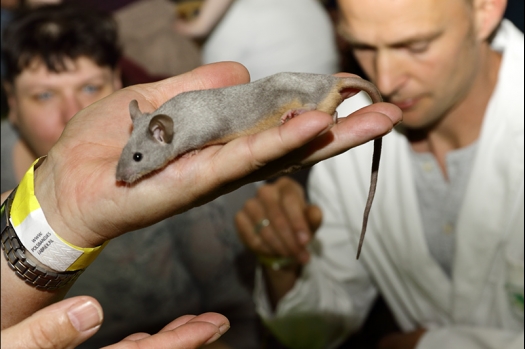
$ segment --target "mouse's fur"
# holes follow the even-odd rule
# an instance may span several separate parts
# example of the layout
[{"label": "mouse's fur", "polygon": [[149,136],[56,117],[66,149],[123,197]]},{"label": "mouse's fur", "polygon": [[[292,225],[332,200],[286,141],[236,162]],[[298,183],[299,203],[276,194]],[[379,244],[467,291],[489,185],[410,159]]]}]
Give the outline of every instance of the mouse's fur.
[{"label": "mouse's fur", "polygon": [[[363,90],[368,93],[374,103],[382,100],[379,92],[375,86],[368,81],[355,77],[336,77],[329,75],[298,73],[279,73],[251,83],[216,89],[193,91],[182,93],[169,100],[152,113],[141,113],[136,100],[131,101],[129,107],[134,129],[124,149],[117,165],[117,180],[132,183],[148,173],[164,167],[168,162],[185,153],[213,144],[223,144],[237,137],[256,133],[281,124],[290,118],[309,110],[318,110],[334,115],[337,107],[355,89]],[[360,251],[377,180],[381,140],[377,139],[375,148],[370,191],[364,217],[361,238],[358,250],[358,257]]]},{"label": "mouse's fur", "polygon": [[[117,169],[117,180],[132,183],[144,175],[161,168],[178,156],[192,150],[199,149],[206,145],[225,143],[237,137],[254,133],[279,125],[286,120],[286,113],[293,115],[302,113],[307,110],[315,109],[334,114],[336,107],[343,101],[343,90],[347,88],[366,89],[373,99],[379,95],[372,84],[359,78],[340,78],[329,75],[298,73],[280,73],[259,80],[252,83],[223,88],[187,92],[179,94],[165,103],[152,113],[141,113],[135,100],[130,102],[130,112],[133,123],[133,132],[120,157]],[[134,160],[138,153],[142,155],[140,161]]]}]

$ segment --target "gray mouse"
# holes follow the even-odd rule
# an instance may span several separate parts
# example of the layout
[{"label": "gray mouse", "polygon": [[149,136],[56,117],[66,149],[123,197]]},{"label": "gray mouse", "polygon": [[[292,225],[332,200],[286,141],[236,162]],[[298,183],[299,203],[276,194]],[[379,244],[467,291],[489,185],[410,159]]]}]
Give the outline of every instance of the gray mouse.
[{"label": "gray mouse", "polygon": [[[130,102],[129,107],[133,128],[130,138],[123,150],[117,166],[116,180],[132,183],[147,174],[164,167],[172,160],[186,153],[214,144],[224,144],[238,137],[253,134],[277,126],[298,115],[311,110],[323,111],[337,118],[336,109],[341,102],[357,89],[365,91],[374,103],[382,101],[380,93],[372,83],[357,77],[337,77],[330,75],[302,73],[279,73],[250,83],[222,88],[184,92],[173,97],[151,113],[141,113],[136,100]],[[381,149],[381,138],[374,140],[374,153],[372,163],[372,174],[369,194],[365,209],[357,256],[359,258],[371,206],[375,192]]]}]

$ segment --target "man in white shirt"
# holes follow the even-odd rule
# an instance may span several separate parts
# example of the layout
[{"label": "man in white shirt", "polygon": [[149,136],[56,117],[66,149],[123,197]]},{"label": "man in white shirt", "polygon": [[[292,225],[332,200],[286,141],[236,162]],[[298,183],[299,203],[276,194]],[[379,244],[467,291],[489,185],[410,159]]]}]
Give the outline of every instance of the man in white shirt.
[{"label": "man in white shirt", "polygon": [[[403,125],[384,139],[378,187],[360,260],[355,259],[368,187],[372,145],[363,146],[317,165],[312,171],[308,187],[310,196],[316,206],[306,204],[300,187],[287,178],[261,189],[237,216],[237,227],[245,244],[263,259],[255,295],[259,314],[278,339],[291,348],[334,348],[361,326],[377,294],[383,296],[403,332],[384,337],[380,343],[380,348],[474,348],[522,348],[524,344],[523,329],[523,250],[524,204],[523,89],[524,41],[522,33],[502,17],[506,0],[427,0],[375,1],[339,0],[341,33],[351,44],[358,62],[386,99],[403,109]],[[271,264],[281,257],[291,257],[292,263]]]}]

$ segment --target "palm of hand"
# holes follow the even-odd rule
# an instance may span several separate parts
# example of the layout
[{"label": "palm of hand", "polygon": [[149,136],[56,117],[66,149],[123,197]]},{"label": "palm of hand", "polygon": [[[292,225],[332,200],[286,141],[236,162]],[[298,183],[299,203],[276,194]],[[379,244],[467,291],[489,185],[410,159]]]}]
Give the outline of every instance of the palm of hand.
[{"label": "palm of hand", "polygon": [[334,126],[331,115],[314,111],[306,118],[296,118],[279,127],[255,135],[238,138],[224,145],[210,146],[189,157],[179,159],[150,178],[138,182],[131,186],[125,186],[115,180],[116,165],[122,150],[129,137],[132,126],[128,110],[129,100],[137,99],[143,111],[153,111],[174,95],[185,91],[226,86],[249,82],[248,74],[244,67],[233,63],[223,63],[202,67],[192,72],[156,83],[133,86],[119,91],[79,112],[68,124],[59,140],[35,175],[35,189],[37,198],[47,198],[41,205],[50,224],[61,237],[81,247],[91,247],[129,231],[149,225],[169,216],[206,202],[251,181],[264,178],[300,165],[307,166],[388,132],[401,117],[399,109],[387,104],[370,106],[372,113],[365,108]]}]

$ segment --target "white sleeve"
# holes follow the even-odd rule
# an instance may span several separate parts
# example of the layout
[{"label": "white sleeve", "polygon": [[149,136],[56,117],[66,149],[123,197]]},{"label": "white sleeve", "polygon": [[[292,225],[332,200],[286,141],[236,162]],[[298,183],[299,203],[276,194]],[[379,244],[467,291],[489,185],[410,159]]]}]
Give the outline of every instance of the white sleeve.
[{"label": "white sleeve", "polygon": [[416,349],[440,349],[444,348],[451,349],[524,349],[524,332],[518,333],[506,330],[487,328],[460,326],[454,326],[428,331],[421,339]]},{"label": "white sleeve", "polygon": [[330,172],[319,163],[310,175],[310,187],[317,189],[310,192],[313,201],[323,209],[323,223],[310,247],[311,252],[311,261],[303,270],[302,274],[291,291],[279,302],[274,314],[268,300],[261,270],[257,274],[255,293],[256,307],[265,324],[282,343],[291,348],[334,348],[361,326],[377,294],[376,290],[363,266],[355,260],[355,248],[349,239],[349,235],[344,226],[345,219],[342,207],[338,202],[342,199],[336,185],[332,179],[326,178]]}]

